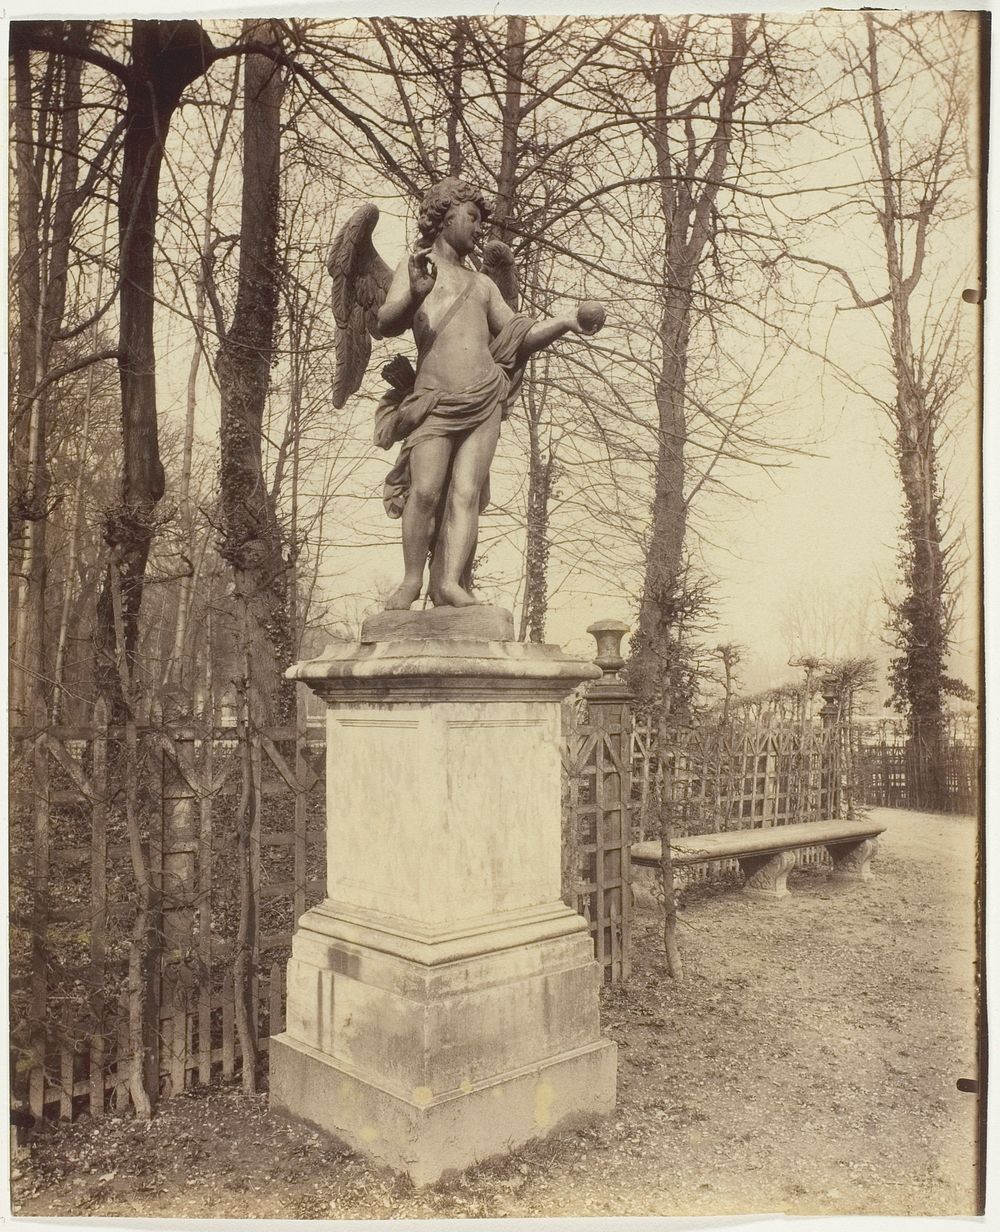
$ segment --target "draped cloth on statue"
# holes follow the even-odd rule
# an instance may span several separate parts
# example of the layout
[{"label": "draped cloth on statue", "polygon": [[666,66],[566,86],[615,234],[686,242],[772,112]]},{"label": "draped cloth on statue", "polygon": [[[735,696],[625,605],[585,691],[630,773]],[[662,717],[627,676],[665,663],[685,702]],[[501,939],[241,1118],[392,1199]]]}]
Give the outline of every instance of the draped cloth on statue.
[{"label": "draped cloth on statue", "polygon": [[[395,441],[402,440],[399,456],[386,478],[383,491],[383,502],[387,515],[393,518],[401,517],[410,485],[410,451],[420,440],[445,436],[462,437],[495,417],[500,422],[508,417],[511,402],[523,375],[524,361],[519,354],[525,338],[534,323],[533,317],[519,313],[506,324],[489,345],[494,366],[477,385],[456,391],[420,387],[419,370],[409,379],[397,379],[376,408],[374,440],[376,444],[388,450]],[[489,503],[489,482],[487,478],[480,499],[480,511]]]}]

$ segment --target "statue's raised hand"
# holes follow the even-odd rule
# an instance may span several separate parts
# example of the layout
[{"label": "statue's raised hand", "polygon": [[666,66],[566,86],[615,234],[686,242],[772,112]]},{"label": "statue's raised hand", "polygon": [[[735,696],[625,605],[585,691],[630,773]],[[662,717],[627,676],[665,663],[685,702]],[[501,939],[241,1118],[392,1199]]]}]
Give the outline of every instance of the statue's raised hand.
[{"label": "statue's raised hand", "polygon": [[421,301],[428,295],[435,285],[437,274],[436,263],[427,250],[419,250],[409,256],[408,265],[410,288],[415,299]]}]

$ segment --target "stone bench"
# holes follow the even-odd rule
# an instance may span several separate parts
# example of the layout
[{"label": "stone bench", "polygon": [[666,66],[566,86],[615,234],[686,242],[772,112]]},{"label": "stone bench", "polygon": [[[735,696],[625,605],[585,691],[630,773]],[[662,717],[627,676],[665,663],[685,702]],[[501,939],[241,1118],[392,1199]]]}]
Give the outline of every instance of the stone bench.
[{"label": "stone bench", "polygon": [[[776,898],[787,895],[787,875],[796,864],[795,851],[817,846],[826,847],[833,864],[832,874],[835,879],[866,881],[875,877],[870,864],[878,848],[877,837],[886,827],[867,821],[837,821],[832,820],[776,826],[769,828],[691,835],[677,839],[671,846],[674,866],[683,866],[724,859],[737,859],[745,878],[744,891],[754,896]],[[631,861],[634,870],[653,870],[654,878],[661,860],[661,843],[657,840],[632,844]]]}]

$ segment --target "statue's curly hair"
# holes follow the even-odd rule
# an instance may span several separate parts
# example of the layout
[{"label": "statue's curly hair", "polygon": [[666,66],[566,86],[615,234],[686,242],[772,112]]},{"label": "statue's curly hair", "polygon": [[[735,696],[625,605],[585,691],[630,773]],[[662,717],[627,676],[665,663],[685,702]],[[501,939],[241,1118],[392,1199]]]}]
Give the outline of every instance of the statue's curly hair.
[{"label": "statue's curly hair", "polygon": [[483,223],[488,219],[492,207],[480,190],[471,184],[456,177],[447,177],[432,186],[423,198],[418,222],[419,235],[418,248],[430,248],[442,229],[448,210],[453,206],[466,202],[472,202],[478,207]]}]

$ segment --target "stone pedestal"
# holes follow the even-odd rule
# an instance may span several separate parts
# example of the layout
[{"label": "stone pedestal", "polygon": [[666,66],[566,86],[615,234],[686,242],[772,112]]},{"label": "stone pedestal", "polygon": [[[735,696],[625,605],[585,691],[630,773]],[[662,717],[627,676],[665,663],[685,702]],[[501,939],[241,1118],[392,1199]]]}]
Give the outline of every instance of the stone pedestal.
[{"label": "stone pedestal", "polygon": [[547,1133],[570,1120],[610,1112],[615,1102],[615,1045],[599,1036],[598,971],[584,920],[560,901],[560,701],[582,680],[600,675],[592,664],[566,657],[558,647],[514,643],[509,612],[475,608],[382,614],[366,624],[360,644],[331,647],[325,656],[289,669],[327,699],[327,898],[300,919],[288,968],[286,1030],[270,1042],[271,1103],[315,1124],[423,1184]]}]

